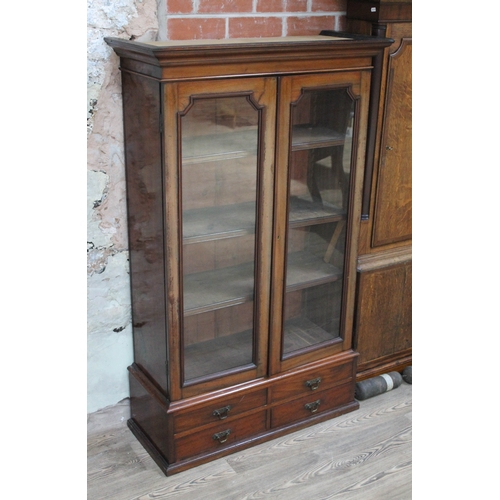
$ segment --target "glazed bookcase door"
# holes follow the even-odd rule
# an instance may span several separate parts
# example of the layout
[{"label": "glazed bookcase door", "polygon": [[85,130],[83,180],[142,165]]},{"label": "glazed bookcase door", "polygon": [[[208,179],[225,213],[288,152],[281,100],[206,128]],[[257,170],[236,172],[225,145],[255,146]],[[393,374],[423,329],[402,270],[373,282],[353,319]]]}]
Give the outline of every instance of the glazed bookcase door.
[{"label": "glazed bookcase door", "polygon": [[[273,267],[274,281],[273,330],[273,371],[279,371],[342,351],[349,345],[351,328],[348,317],[352,312],[352,286],[350,278],[355,252],[352,239],[353,221],[352,208],[356,182],[356,169],[360,147],[359,126],[361,115],[366,113],[360,99],[361,85],[366,84],[361,73],[344,73],[336,75],[286,77],[282,79],[279,115],[281,145],[278,155],[275,250]],[[281,272],[284,280],[278,279]]]},{"label": "glazed bookcase door", "polygon": [[168,220],[180,220],[179,234],[170,233],[170,275],[179,280],[174,285],[176,305],[169,320],[180,332],[178,345],[171,343],[171,359],[176,367],[177,383],[183,397],[266,375],[269,337],[270,244],[272,235],[273,149],[275,110],[274,104],[276,80],[263,78],[215,82],[179,83],[167,87],[167,102],[176,102],[175,122],[167,125],[167,140],[175,141],[176,157],[168,158],[169,177],[178,191],[179,203],[169,208]]}]

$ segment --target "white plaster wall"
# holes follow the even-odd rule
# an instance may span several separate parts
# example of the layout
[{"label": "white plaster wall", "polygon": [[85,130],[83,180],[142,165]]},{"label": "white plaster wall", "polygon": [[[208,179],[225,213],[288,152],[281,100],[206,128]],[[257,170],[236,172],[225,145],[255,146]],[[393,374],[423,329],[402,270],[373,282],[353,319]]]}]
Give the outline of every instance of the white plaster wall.
[{"label": "white plaster wall", "polygon": [[87,85],[88,112],[87,119],[87,161],[88,165],[87,188],[87,232],[88,272],[87,305],[87,411],[91,413],[107,406],[112,405],[129,396],[127,367],[133,360],[126,218],[126,209],[120,74],[118,58],[104,40],[105,36],[113,36],[143,40],[156,40],[158,31],[157,0],[87,0],[88,24],[87,59],[88,80]]}]

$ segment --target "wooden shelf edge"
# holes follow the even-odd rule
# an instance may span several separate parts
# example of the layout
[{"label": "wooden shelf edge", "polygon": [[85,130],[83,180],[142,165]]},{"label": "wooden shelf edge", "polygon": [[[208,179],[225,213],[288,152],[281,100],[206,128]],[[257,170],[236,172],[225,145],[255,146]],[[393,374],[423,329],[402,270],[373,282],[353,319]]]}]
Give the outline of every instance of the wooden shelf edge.
[{"label": "wooden shelf edge", "polygon": [[[255,202],[245,202],[227,206],[219,206],[188,210],[183,216],[183,233],[188,235],[183,237],[183,244],[185,245],[244,236],[255,233],[255,220],[251,221],[251,215],[255,215]],[[291,197],[291,208],[289,216],[289,227],[296,228],[338,222],[347,218],[346,211],[333,205],[326,206],[314,202]],[[222,225],[212,232],[202,227],[212,225],[214,220],[220,220],[223,215],[230,213],[233,219],[247,220],[248,224],[242,223],[238,226],[230,224]],[[192,228],[196,224],[202,225],[197,231]]]},{"label": "wooden shelf edge", "polygon": [[[210,289],[210,285],[224,280],[230,284],[229,276],[236,276],[240,284],[234,295],[215,302],[192,305],[197,299],[185,300],[185,308],[184,313],[185,317],[243,304],[253,300],[254,293],[249,293],[249,289],[253,291],[253,272],[249,272],[251,267],[247,263],[220,270],[214,270],[188,275],[184,287],[190,281],[191,298],[193,294],[193,290],[197,290],[196,296],[213,297],[213,290]],[[341,270],[318,257],[304,252],[296,252],[289,255],[289,277],[292,277],[292,282],[286,285],[286,291],[290,292],[336,281],[343,278],[343,274]],[[310,276],[310,279],[300,279],[300,274]],[[317,271],[316,277],[311,275],[311,271]]]}]

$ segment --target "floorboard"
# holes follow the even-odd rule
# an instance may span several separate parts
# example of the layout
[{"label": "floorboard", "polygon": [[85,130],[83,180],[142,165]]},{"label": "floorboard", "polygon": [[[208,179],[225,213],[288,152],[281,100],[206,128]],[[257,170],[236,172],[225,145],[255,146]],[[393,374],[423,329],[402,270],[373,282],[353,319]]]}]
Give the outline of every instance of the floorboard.
[{"label": "floorboard", "polygon": [[90,415],[88,425],[87,496],[88,500],[158,500],[167,499],[190,500],[252,500],[256,499],[293,500],[411,500],[412,458],[411,438],[412,432],[411,409],[412,398],[411,385],[404,383],[399,387],[389,392],[361,402],[358,410],[178,474],[168,477],[163,474],[126,426],[128,406],[126,402]]}]

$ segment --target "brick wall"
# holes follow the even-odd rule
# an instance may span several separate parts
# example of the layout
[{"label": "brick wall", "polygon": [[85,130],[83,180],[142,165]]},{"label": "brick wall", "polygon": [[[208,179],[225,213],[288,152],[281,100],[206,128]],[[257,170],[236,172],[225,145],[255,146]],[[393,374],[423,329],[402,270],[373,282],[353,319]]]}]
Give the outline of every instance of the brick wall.
[{"label": "brick wall", "polygon": [[167,3],[159,10],[164,12],[165,22],[160,28],[161,38],[174,40],[210,38],[215,39],[246,37],[263,37],[318,34],[323,29],[342,30],[344,27],[346,0],[162,0]]}]

